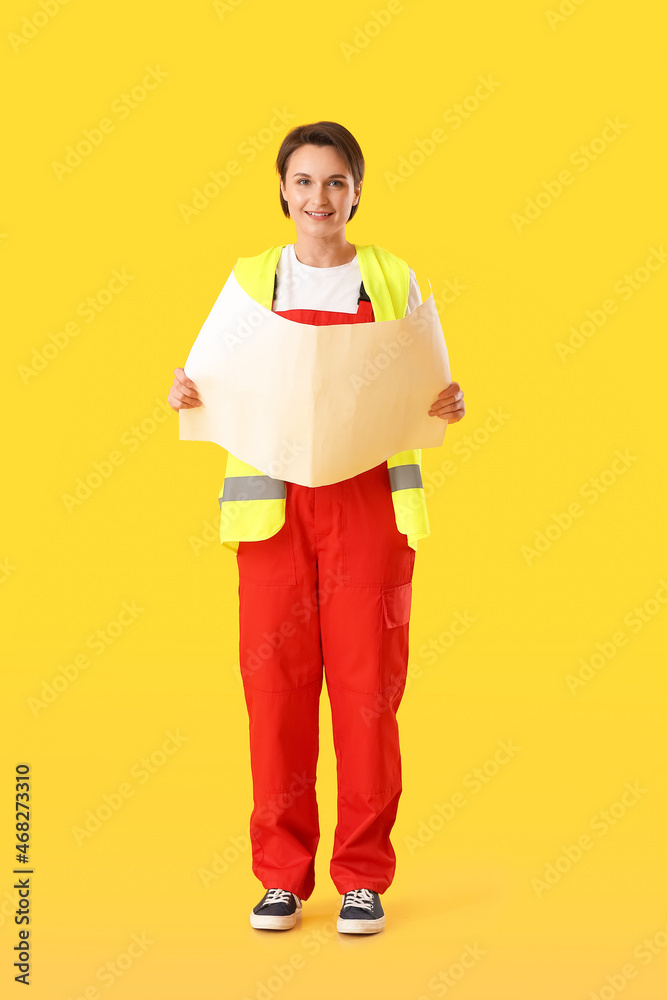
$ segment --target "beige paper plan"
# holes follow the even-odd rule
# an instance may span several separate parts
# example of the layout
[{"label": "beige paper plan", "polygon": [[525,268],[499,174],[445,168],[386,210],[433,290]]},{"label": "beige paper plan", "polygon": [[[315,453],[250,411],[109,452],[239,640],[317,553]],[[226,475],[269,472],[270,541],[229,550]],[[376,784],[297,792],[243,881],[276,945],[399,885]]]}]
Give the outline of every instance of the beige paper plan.
[{"label": "beige paper plan", "polygon": [[365,323],[317,326],[291,321],[260,305],[243,290],[232,272],[206,319],[185,363],[185,374],[195,383],[204,406],[179,410],[179,439],[212,441],[269,476],[310,487],[332,484],[369,470],[401,450],[442,446],[447,422],[427,412],[439,393],[451,382],[446,345],[432,293],[428,299],[403,319]]}]

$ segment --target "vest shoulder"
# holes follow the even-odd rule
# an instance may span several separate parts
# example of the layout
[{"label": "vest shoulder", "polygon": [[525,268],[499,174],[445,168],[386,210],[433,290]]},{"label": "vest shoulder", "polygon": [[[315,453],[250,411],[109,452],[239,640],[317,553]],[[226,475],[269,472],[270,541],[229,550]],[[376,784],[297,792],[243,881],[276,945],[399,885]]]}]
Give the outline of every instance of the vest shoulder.
[{"label": "vest shoulder", "polygon": [[236,262],[236,264],[248,262],[251,264],[260,264],[263,260],[267,259],[274,254],[278,255],[284,249],[283,245],[271,247],[264,251],[256,255],[239,257]]},{"label": "vest shoulder", "polygon": [[362,247],[362,250],[373,252],[377,256],[380,261],[385,261],[389,263],[397,263],[405,265],[407,268],[407,262],[400,256],[385,248],[375,244],[370,244]]}]

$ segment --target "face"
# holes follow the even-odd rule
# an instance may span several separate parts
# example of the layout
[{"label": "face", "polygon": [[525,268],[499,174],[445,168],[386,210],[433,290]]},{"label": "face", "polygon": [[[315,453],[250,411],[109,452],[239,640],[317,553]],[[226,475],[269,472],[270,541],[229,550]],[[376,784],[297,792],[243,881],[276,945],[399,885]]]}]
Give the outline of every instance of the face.
[{"label": "face", "polygon": [[298,229],[309,235],[330,234],[344,227],[348,220],[351,209],[359,200],[361,184],[355,189],[353,178],[346,163],[332,146],[317,146],[309,144],[300,147],[292,153],[287,163],[285,183],[280,185],[283,198],[287,201],[290,214]]}]

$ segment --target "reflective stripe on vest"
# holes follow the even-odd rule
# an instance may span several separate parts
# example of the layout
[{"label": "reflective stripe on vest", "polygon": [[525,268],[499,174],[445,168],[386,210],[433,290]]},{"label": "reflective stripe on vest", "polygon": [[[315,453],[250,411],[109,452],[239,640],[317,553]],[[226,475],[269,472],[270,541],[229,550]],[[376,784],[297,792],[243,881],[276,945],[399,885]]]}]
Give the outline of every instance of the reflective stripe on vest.
[{"label": "reflective stripe on vest", "polygon": [[[259,540],[270,537],[283,527],[285,516],[286,490],[284,481],[271,478],[229,453],[224,483],[219,496],[221,514],[220,531],[221,543],[236,552],[239,540]],[[375,245],[355,245],[363,285],[372,303],[375,320],[401,319],[405,314],[409,289],[409,269],[407,263],[392,253]],[[418,540],[429,535],[430,531],[420,467],[421,449],[410,449],[387,458],[387,464],[397,528],[406,535],[410,546],[416,550]],[[234,268],[234,273],[239,283],[249,295],[268,309],[272,309],[275,272],[284,246],[276,246],[254,257],[239,258]]]},{"label": "reflective stripe on vest", "polygon": [[423,487],[420,467],[418,463],[417,464],[401,465],[389,468],[389,478],[392,491],[418,487]]},{"label": "reflective stripe on vest", "polygon": [[219,497],[220,507],[224,501],[234,501],[256,499],[271,499],[286,498],[286,487],[284,481],[275,479],[260,473],[259,475],[245,476],[225,477],[222,496]]}]

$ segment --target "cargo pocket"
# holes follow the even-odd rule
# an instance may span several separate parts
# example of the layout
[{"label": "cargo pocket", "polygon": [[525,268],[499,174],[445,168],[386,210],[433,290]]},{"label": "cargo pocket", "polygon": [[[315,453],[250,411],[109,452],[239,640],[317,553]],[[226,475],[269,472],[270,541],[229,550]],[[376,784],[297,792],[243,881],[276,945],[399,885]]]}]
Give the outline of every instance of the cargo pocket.
[{"label": "cargo pocket", "polygon": [[409,623],[410,618],[412,590],[412,582],[390,588],[383,588],[382,593],[383,617],[383,628],[392,628]]},{"label": "cargo pocket", "polygon": [[412,582],[401,585],[382,589],[382,622],[380,659],[379,666],[379,685],[384,697],[384,706],[395,711],[400,702],[407,678],[409,647],[409,621],[411,608]]}]

